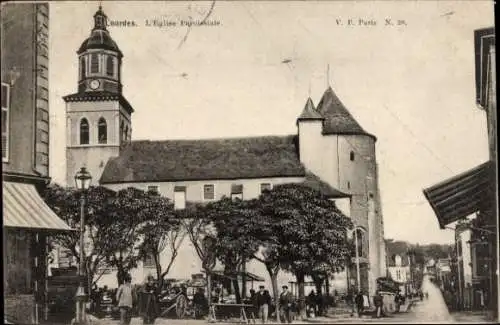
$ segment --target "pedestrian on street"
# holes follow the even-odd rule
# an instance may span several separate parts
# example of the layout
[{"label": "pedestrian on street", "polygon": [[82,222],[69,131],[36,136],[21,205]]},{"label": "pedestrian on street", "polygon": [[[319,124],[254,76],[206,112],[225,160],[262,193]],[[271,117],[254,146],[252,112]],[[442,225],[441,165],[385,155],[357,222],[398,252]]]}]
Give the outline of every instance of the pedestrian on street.
[{"label": "pedestrian on street", "polygon": [[271,305],[271,297],[267,291],[266,291],[264,286],[259,286],[259,291],[256,295],[256,300],[257,306],[259,313],[259,317],[264,325],[267,322],[269,310],[269,306]]},{"label": "pedestrian on street", "polygon": [[394,299],[396,307],[396,312],[400,312],[400,307],[403,302],[403,298],[399,289],[396,295],[395,294],[395,299]]},{"label": "pedestrian on street", "polygon": [[148,275],[146,282],[140,292],[139,309],[140,316],[143,318],[143,324],[153,324],[159,313],[159,308],[157,298],[158,291],[154,283],[154,279],[152,275]]},{"label": "pedestrian on street", "polygon": [[291,294],[288,290],[288,288],[285,284],[282,288],[283,290],[281,294],[280,295],[280,300],[279,300],[281,308],[282,313],[281,313],[284,318],[282,322],[292,323],[292,299],[293,299]]},{"label": "pedestrian on street", "polygon": [[355,299],[356,312],[358,317],[360,317],[362,314],[364,307],[364,301],[363,292],[361,291],[359,291],[356,296]]},{"label": "pedestrian on street", "polygon": [[380,318],[382,315],[383,298],[378,290],[377,290],[375,295],[374,298],[374,303],[376,310],[376,318]]},{"label": "pedestrian on street", "polygon": [[118,303],[118,307],[120,311],[120,325],[126,325],[130,324],[131,320],[131,312],[133,305],[135,292],[133,292],[131,282],[131,277],[128,273],[124,277],[124,282],[118,289],[116,295],[116,300]]}]

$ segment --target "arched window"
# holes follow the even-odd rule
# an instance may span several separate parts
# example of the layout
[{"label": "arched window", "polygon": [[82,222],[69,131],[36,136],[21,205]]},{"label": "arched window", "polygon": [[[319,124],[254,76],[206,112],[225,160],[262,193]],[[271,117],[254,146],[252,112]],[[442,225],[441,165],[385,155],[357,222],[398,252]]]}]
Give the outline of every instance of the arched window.
[{"label": "arched window", "polygon": [[353,151],[351,151],[350,154],[350,160],[353,161],[355,160],[355,155]]},{"label": "arched window", "polygon": [[81,79],[85,78],[86,76],[86,71],[85,58],[83,57],[81,57],[80,62],[80,69]]},{"label": "arched window", "polygon": [[107,124],[105,119],[101,117],[98,122],[98,143],[101,144],[106,144],[107,142]]},{"label": "arched window", "polygon": [[123,142],[124,140],[124,122],[122,121],[120,125],[120,136]]},{"label": "arched window", "polygon": [[99,59],[98,54],[94,53],[92,54],[91,55],[91,73],[98,73],[99,71]]},{"label": "arched window", "polygon": [[363,237],[364,235],[362,230],[360,229],[356,229],[355,232],[355,238],[357,245],[358,258],[363,256]]},{"label": "arched window", "polygon": [[112,56],[108,56],[107,59],[106,68],[106,72],[107,76],[113,76],[114,74],[114,61]]},{"label": "arched window", "polygon": [[129,136],[128,132],[129,134],[128,126],[125,126],[124,136],[124,140],[127,141],[128,141],[128,136]]},{"label": "arched window", "polygon": [[83,118],[80,122],[80,144],[89,144],[89,124],[87,119]]}]

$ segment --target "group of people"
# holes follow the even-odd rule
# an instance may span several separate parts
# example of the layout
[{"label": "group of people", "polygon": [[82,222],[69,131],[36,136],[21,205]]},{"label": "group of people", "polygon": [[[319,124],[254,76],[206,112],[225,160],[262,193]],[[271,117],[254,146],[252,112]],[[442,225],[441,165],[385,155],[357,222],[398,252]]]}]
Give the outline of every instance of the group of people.
[{"label": "group of people", "polygon": [[137,302],[137,305],[139,314],[143,320],[143,324],[153,324],[159,314],[158,293],[158,289],[155,284],[154,278],[151,275],[147,277],[146,282],[138,291],[134,290],[131,283],[131,277],[129,273],[124,276],[124,283],[120,285],[116,293],[116,299],[117,305],[120,311],[120,325],[128,325],[131,321],[132,310]]},{"label": "group of people", "polygon": [[[261,285],[258,292],[255,292],[255,290],[250,290],[250,299],[256,310],[259,318],[263,324],[267,323],[270,310],[272,303],[272,299],[269,291],[264,288],[266,287]],[[280,310],[276,311],[280,313],[281,319],[288,323],[291,323],[293,318],[294,303],[294,299],[291,293],[288,289],[288,286],[284,285],[280,294],[279,300]]]}]

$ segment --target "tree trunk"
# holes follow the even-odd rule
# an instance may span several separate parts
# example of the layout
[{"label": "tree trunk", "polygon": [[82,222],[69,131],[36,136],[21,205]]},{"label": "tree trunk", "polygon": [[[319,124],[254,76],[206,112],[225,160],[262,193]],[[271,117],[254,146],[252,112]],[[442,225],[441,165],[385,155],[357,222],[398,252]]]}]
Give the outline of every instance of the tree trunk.
[{"label": "tree trunk", "polygon": [[247,290],[246,285],[246,260],[244,260],[242,264],[242,285],[241,296],[244,300],[246,298],[246,294]]},{"label": "tree trunk", "polygon": [[275,303],[276,319],[279,324],[280,322],[280,310],[278,285],[277,280],[277,276],[279,271],[278,267],[273,268],[273,266],[269,264],[266,263],[265,265],[268,272],[270,276],[272,284],[274,301]]},{"label": "tree trunk", "polygon": [[163,287],[163,285],[162,268],[160,263],[158,254],[154,254],[154,259],[156,270],[158,282],[159,289]]},{"label": "tree trunk", "polygon": [[308,317],[306,317],[305,302],[305,287],[304,280],[305,276],[304,274],[300,272],[296,272],[296,274],[295,274],[298,286],[298,293],[299,297],[298,306],[298,312],[302,320],[304,320]]},{"label": "tree trunk", "polygon": [[241,297],[239,287],[238,279],[237,278],[231,282],[233,282],[235,297],[236,295],[236,302],[237,304],[241,304]]}]

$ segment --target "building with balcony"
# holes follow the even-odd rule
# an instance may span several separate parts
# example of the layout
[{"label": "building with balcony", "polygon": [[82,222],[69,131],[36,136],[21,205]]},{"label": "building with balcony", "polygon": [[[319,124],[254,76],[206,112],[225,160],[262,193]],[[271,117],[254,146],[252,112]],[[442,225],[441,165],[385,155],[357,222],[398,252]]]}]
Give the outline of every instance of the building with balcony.
[{"label": "building with balcony", "polygon": [[478,216],[470,223],[471,235],[471,260],[473,273],[476,277],[472,284],[474,292],[479,292],[480,299],[488,308],[491,313],[492,318],[497,319],[498,315],[498,197],[497,151],[496,88],[495,34],[493,27],[475,30],[472,36],[474,41],[476,100],[477,107],[486,113],[486,127],[488,138],[489,160],[480,165],[428,188],[424,190],[424,194],[435,212],[442,230],[448,225],[473,215]]}]

